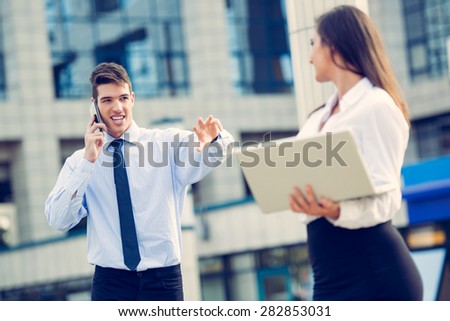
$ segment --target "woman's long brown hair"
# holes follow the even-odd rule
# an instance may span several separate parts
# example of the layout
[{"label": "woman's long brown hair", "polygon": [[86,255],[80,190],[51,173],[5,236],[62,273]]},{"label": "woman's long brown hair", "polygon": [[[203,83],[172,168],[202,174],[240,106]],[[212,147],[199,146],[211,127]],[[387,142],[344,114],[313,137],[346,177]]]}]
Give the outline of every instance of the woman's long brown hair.
[{"label": "woman's long brown hair", "polygon": [[316,20],[317,30],[323,44],[329,46],[331,51],[335,50],[340,54],[344,61],[345,65],[340,67],[353,72],[369,79],[374,85],[383,89],[390,95],[403,114],[408,124],[410,124],[407,104],[402,95],[398,83],[384,48],[380,35],[373,21],[363,12],[355,7],[346,5],[342,5],[334,8],[322,15]]}]

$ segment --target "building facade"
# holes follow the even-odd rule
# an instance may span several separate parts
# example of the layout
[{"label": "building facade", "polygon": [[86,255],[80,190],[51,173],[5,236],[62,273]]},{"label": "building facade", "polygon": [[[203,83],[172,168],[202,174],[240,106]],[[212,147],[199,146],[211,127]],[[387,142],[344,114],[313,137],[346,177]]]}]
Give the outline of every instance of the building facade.
[{"label": "building facade", "polygon": [[[0,131],[0,300],[88,300],[93,269],[86,261],[85,227],[83,223],[67,233],[58,232],[48,226],[44,213],[44,203],[66,158],[83,144],[83,135],[89,118],[90,90],[88,75],[98,62],[113,61],[123,64],[129,71],[136,97],[134,118],[141,127],[181,126],[189,129],[199,116],[217,116],[239,142],[260,141],[295,135],[310,111],[323,103],[333,90],[331,84],[317,85],[309,59],[309,40],[314,30],[314,17],[338,3],[353,4],[368,12],[379,27],[395,69],[410,105],[413,127],[407,163],[449,154],[450,112],[447,47],[447,25],[450,20],[450,1],[431,1],[381,0],[377,1],[299,0],[64,0],[0,0],[0,107],[4,121]],[[183,271],[186,300],[270,300],[311,299],[312,279],[305,242],[305,228],[291,212],[263,215],[253,200],[235,158],[229,160],[204,180],[192,186],[185,209],[183,225]],[[408,215],[405,207],[395,223],[407,233]]]}]

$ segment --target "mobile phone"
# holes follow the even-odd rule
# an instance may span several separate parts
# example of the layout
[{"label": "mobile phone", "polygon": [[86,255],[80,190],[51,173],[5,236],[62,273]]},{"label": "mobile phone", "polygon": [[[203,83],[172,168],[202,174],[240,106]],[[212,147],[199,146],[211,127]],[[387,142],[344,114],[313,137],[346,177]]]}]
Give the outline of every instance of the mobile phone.
[{"label": "mobile phone", "polygon": [[[101,115],[97,104],[96,101],[94,101],[91,103],[90,110],[90,114],[94,116],[94,121],[97,123],[104,123],[101,117]],[[99,130],[102,131],[102,129]]]}]

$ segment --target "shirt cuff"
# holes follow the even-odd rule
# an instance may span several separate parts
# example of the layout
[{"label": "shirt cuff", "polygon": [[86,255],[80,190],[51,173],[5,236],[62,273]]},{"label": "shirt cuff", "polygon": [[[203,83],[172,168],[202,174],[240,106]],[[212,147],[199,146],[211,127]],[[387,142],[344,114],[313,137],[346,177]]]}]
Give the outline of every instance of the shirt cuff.
[{"label": "shirt cuff", "polygon": [[327,220],[335,226],[345,228],[351,229],[355,229],[359,227],[358,225],[354,223],[359,223],[352,213],[356,213],[358,210],[357,205],[356,207],[354,203],[347,201],[343,201],[339,203],[340,209],[340,213],[338,218],[336,219],[327,218]]}]

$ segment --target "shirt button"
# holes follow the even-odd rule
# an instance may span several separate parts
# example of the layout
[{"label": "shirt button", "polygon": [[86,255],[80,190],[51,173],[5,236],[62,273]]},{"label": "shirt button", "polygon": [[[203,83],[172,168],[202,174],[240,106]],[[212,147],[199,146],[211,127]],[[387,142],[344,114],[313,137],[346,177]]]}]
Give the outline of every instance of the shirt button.
[{"label": "shirt button", "polygon": [[137,276],[140,277],[142,277],[142,273],[141,272],[137,272]]}]

